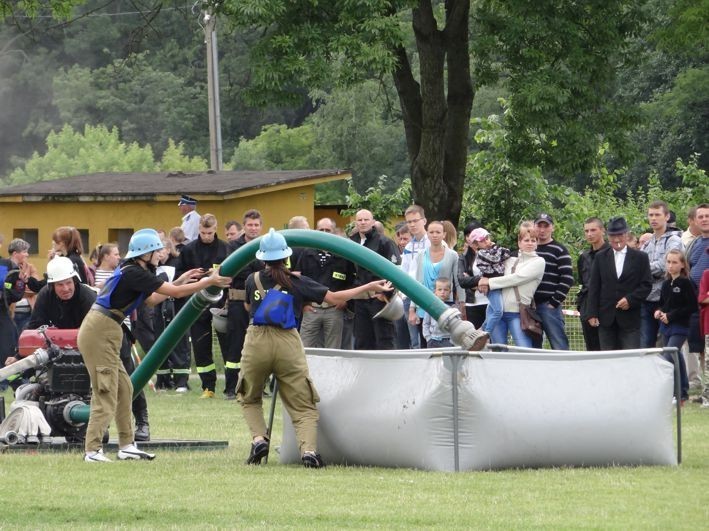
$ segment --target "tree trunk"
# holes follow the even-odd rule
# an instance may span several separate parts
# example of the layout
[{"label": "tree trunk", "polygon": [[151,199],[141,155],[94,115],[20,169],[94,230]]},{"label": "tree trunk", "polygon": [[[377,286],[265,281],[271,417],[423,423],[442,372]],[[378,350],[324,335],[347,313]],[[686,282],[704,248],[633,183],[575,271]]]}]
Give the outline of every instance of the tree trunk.
[{"label": "tree trunk", "polygon": [[438,30],[430,0],[420,0],[419,5],[413,9],[413,24],[420,64],[420,85],[414,80],[408,59],[403,49],[397,50],[399,61],[394,78],[401,105],[411,168],[413,201],[424,207],[428,219],[449,220],[457,225],[460,215],[468,145],[469,123],[473,97],[468,50],[469,0],[447,0],[446,5],[446,27],[442,30]]}]

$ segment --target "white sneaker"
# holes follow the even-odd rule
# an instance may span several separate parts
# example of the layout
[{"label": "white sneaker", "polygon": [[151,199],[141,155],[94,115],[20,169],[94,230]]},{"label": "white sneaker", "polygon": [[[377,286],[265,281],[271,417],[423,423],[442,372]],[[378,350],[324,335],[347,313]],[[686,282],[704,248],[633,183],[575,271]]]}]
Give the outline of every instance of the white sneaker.
[{"label": "white sneaker", "polygon": [[108,463],[113,462],[109,458],[104,455],[103,449],[99,449],[98,451],[88,452],[85,453],[84,460],[85,462],[94,463]]},{"label": "white sneaker", "polygon": [[188,388],[186,387],[177,387],[175,390],[175,392],[179,394],[183,394],[188,392]]},{"label": "white sneaker", "polygon": [[117,456],[119,460],[131,460],[129,459],[137,460],[144,459],[148,460],[152,460],[156,457],[155,454],[152,454],[139,450],[135,443],[133,443],[119,450]]}]

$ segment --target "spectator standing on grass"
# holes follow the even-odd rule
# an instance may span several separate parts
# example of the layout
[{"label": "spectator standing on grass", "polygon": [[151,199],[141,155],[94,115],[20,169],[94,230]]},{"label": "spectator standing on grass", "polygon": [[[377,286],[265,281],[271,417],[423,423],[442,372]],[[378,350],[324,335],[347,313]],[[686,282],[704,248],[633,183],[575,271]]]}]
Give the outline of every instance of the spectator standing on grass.
[{"label": "spectator standing on grass", "polygon": [[[485,229],[481,227],[476,229],[471,233],[470,238],[471,242],[477,249],[477,253],[476,264],[480,272],[483,277],[491,278],[504,275],[505,269],[505,262],[511,255],[510,250],[494,243],[490,238],[489,232]],[[482,329],[490,335],[502,317],[503,309],[502,294],[500,290],[488,290],[486,295],[488,302],[485,321],[483,324]]]},{"label": "spectator standing on grass", "polygon": [[[683,252],[675,248],[666,253],[666,279],[661,286],[659,307],[654,314],[654,318],[658,320],[660,332],[665,347],[677,347],[681,385],[681,401],[687,401],[689,392],[689,385],[686,365],[681,351],[682,347],[688,336],[690,315],[695,312],[697,307],[696,302],[697,293],[688,277],[688,266]],[[666,355],[667,361],[672,361],[672,356]]]},{"label": "spectator standing on grass", "polygon": [[[423,207],[416,205],[411,205],[406,210],[404,214],[405,222],[410,234],[410,241],[406,245],[401,255],[401,267],[404,272],[411,276],[415,276],[415,266],[414,261],[417,255],[423,252],[431,245],[427,235],[426,227],[427,221]],[[418,326],[410,325],[408,319],[411,302],[410,298],[402,293],[404,306],[404,317],[407,321],[407,325],[409,336],[410,348],[419,348],[420,344],[420,336]]]},{"label": "spectator standing on grass", "polygon": [[[343,319],[348,303],[344,301],[337,306],[326,302],[310,302],[304,306],[302,320],[300,326],[300,333],[303,344],[306,348],[322,348],[339,349],[342,341]],[[325,286],[332,292],[341,291],[352,287],[355,275],[355,269],[353,263],[326,250],[309,248],[304,248],[294,269]],[[321,218],[316,224],[316,230],[324,233],[333,234],[335,227],[334,222],[329,218]]]},{"label": "spectator standing on grass", "polygon": [[225,225],[225,240],[229,243],[234,241],[241,235],[242,231],[242,225],[238,222],[234,220],[228,220]]},{"label": "spectator standing on grass", "polygon": [[[699,292],[700,283],[705,270],[709,269],[709,203],[703,203],[697,206],[696,215],[696,221],[701,231],[701,236],[697,238],[692,247],[691,251],[687,256],[688,262],[690,269],[690,280],[695,288]],[[700,367],[704,369],[706,362],[706,355],[704,337],[700,335],[700,311],[695,311],[690,318],[690,327],[688,341],[690,352],[695,352],[700,353]],[[707,381],[703,382],[704,388],[702,397],[709,401],[709,386]]]},{"label": "spectator standing on grass", "polygon": [[[230,368],[229,377],[229,388],[237,383],[240,372],[242,352],[245,337],[249,322],[249,314],[244,305],[246,299],[245,284],[246,280],[251,273],[263,269],[264,265],[260,260],[254,260],[247,265],[234,275],[228,291],[227,316],[227,345]],[[242,222],[243,233],[235,240],[229,243],[229,255],[241,247],[260,236],[262,231],[262,218],[259,210],[251,209],[243,213]],[[236,396],[230,393],[225,397],[231,400]]]},{"label": "spectator standing on grass", "polygon": [[[364,298],[359,298],[354,301],[355,318],[354,323],[354,332],[355,350],[394,350],[394,337],[395,333],[394,324],[386,319],[374,318],[387,304],[387,298],[379,292],[363,293]],[[357,232],[350,239],[356,243],[378,254],[395,265],[400,265],[401,259],[397,246],[393,241],[379,233],[375,228],[372,214],[369,210],[362,209],[356,213],[355,220]],[[356,265],[356,278],[355,285],[359,286],[366,285],[381,278],[360,265]]]},{"label": "spectator standing on grass", "polygon": [[[537,230],[538,242],[536,249],[536,254],[545,260],[545,269],[544,276],[534,295],[537,311],[541,319],[544,332],[553,350],[568,350],[569,344],[565,329],[565,320],[562,311],[562,306],[574,281],[572,263],[569,253],[565,246],[553,239],[554,225],[553,219],[548,213],[540,213],[535,220],[535,226]],[[542,348],[542,338],[534,339],[534,348]]]},{"label": "spectator standing on grass", "polygon": [[102,288],[106,280],[112,275],[114,271],[119,265],[121,259],[118,245],[114,243],[107,243],[99,246],[97,253],[95,275],[95,287],[99,289]]},{"label": "spectator standing on grass", "polygon": [[545,261],[536,254],[537,242],[537,230],[532,222],[527,221],[522,223],[518,232],[518,243],[519,249],[518,256],[508,258],[505,263],[505,274],[500,277],[487,278],[483,277],[479,279],[478,288],[482,293],[486,293],[490,290],[502,290],[503,306],[504,310],[502,318],[493,331],[491,338],[494,343],[503,344],[507,343],[508,332],[512,337],[515,345],[521,347],[532,347],[532,339],[521,329],[520,304],[531,304],[535,293],[544,275]]},{"label": "spectator standing on grass", "polygon": [[[69,226],[63,226],[57,228],[52,235],[52,248],[49,254],[49,259],[59,256],[65,256],[71,260],[81,282],[93,286],[93,276],[82,258],[83,250],[83,246],[80,233],[76,228]],[[34,282],[30,281],[32,290],[39,292],[39,289],[35,290]]]},{"label": "spectator standing on grass", "polygon": [[[407,349],[411,348],[411,340],[408,327],[407,313],[405,312],[403,316],[394,322],[395,330],[395,345],[397,349]],[[405,221],[402,221],[395,226],[395,239],[400,253],[402,257],[407,244],[411,241],[411,234]],[[403,294],[398,293],[397,296],[404,298]]]},{"label": "spectator standing on grass", "polygon": [[[690,390],[697,389],[702,390],[703,372],[704,367],[700,363],[700,359],[704,359],[704,355],[698,351],[692,351],[687,348],[687,368]],[[685,256],[689,259],[693,246],[701,236],[701,229],[698,224],[696,218],[697,206],[690,208],[687,214],[687,230],[682,233],[681,238],[685,251]],[[696,347],[698,342],[702,346],[701,341],[692,341],[692,345]],[[690,344],[689,339],[687,344]]]},{"label": "spectator standing on grass", "polygon": [[[177,394],[186,393],[189,389],[189,377],[191,369],[190,345],[186,334],[184,334],[170,353],[165,361],[156,372],[157,377],[156,390],[163,390],[174,389]],[[179,262],[179,256],[169,238],[162,240],[164,248],[158,251],[159,255],[158,264],[156,271],[157,278],[170,283],[175,279],[175,275]],[[160,336],[177,314],[178,309],[177,300],[173,297],[169,297],[154,307],[153,316],[153,327],[156,337]]]},{"label": "spectator standing on grass", "polygon": [[[439,278],[448,278],[454,290],[455,299],[451,298],[450,302],[457,302],[464,305],[465,295],[464,290],[457,284],[458,270],[458,255],[444,243],[445,234],[442,222],[438,221],[431,221],[428,225],[427,233],[430,244],[428,248],[417,255],[414,261],[414,278],[431,292],[435,290],[435,281]],[[422,329],[422,323],[425,313],[424,309],[419,307],[412,301],[410,305],[408,314],[409,324],[418,328],[420,335],[419,340],[422,348],[426,348],[426,344]]]},{"label": "spectator standing on grass", "polygon": [[577,308],[579,313],[585,345],[587,351],[601,351],[598,333],[598,327],[592,327],[588,322],[588,295],[592,266],[598,252],[609,247],[605,239],[605,228],[603,223],[598,217],[590,217],[584,221],[584,236],[590,247],[584,250],[579,257],[577,264],[578,277],[581,285],[577,297]]},{"label": "spectator standing on grass", "polygon": [[184,236],[184,243],[186,244],[197,239],[199,234],[200,215],[196,210],[197,200],[187,195],[182,195],[178,203],[178,207],[182,215],[182,222],[181,226]]},{"label": "spectator standing on grass", "polygon": [[589,325],[599,329],[600,350],[640,349],[640,312],[642,304],[650,291],[652,284],[649,261],[646,254],[627,245],[629,229],[624,217],[614,217],[608,223],[606,229],[608,236],[610,247],[598,252],[592,265],[589,285],[587,310]]},{"label": "spectator standing on grass", "polygon": [[[19,275],[19,271],[10,259],[0,258],[0,279],[3,283],[0,293],[0,367],[4,367],[7,358],[13,357],[16,351],[18,338],[17,330],[10,314],[11,305],[21,299],[25,292],[25,283]],[[4,380],[0,382],[0,392],[4,391],[8,385],[8,381]],[[0,234],[0,247],[2,244],[2,237]]]},{"label": "spectator standing on grass", "polygon": [[[704,352],[709,351],[709,269],[705,269],[701,277],[698,298],[700,310],[700,318],[699,322],[700,326],[700,334],[704,341]],[[709,394],[705,391],[701,396],[701,408],[705,409],[709,407]]]},{"label": "spectator standing on grass", "polygon": [[[426,348],[436,348],[449,347],[453,346],[450,336],[450,332],[444,330],[439,327],[437,320],[427,313],[425,313],[422,325],[422,332],[426,342]],[[437,298],[445,303],[450,305],[451,291],[451,279],[444,277],[435,280],[434,294]]]},{"label": "spectator standing on grass", "polygon": [[473,221],[464,228],[465,247],[459,257],[458,270],[458,284],[465,289],[465,305],[462,314],[464,318],[473,323],[476,328],[481,328],[485,319],[487,304],[487,297],[482,293],[476,290],[479,280],[482,276],[480,271],[476,264],[477,253],[475,245],[471,238],[471,234],[475,229],[480,227],[479,222]]},{"label": "spectator standing on grass", "polygon": [[17,330],[18,337],[26,327],[30,317],[35,299],[36,293],[30,289],[28,284],[30,276],[35,280],[41,279],[36,267],[28,261],[30,247],[29,243],[22,239],[17,238],[12,240],[7,248],[10,255],[10,259],[17,269],[17,274],[25,286],[25,291],[22,298],[14,304],[13,320]]},{"label": "spectator standing on grass", "polygon": [[[175,276],[179,278],[183,274],[189,270],[201,269],[205,275],[217,269],[229,254],[228,245],[216,236],[218,224],[215,216],[211,214],[205,214],[199,220],[199,232],[197,238],[184,246],[180,255]],[[212,334],[212,313],[208,310],[201,313],[190,329],[190,333],[196,368],[201,381],[203,393],[200,398],[209,399],[214,398],[217,378],[213,355]],[[236,375],[233,365],[234,361],[228,357],[226,334],[216,333],[225,363],[225,398],[235,398]],[[220,307],[223,303],[215,303],[210,307]]]},{"label": "spectator standing on grass", "polygon": [[659,329],[659,322],[654,315],[659,306],[660,292],[666,273],[666,264],[665,257],[667,252],[673,249],[684,251],[680,236],[674,231],[668,230],[668,222],[670,218],[670,212],[667,204],[663,201],[654,201],[648,206],[647,217],[653,233],[647,242],[640,249],[648,255],[653,283],[651,291],[642,305],[641,312],[641,348],[651,348],[656,346]]}]

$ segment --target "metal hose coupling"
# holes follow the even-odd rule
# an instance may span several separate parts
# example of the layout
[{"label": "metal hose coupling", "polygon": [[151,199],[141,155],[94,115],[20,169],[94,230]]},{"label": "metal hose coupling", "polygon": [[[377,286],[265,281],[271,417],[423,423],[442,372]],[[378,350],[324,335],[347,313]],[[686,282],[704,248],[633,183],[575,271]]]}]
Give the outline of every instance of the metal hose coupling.
[{"label": "metal hose coupling", "polygon": [[471,322],[462,319],[459,311],[454,308],[447,308],[441,315],[438,321],[440,327],[450,332],[452,342],[456,345],[461,347],[469,351],[479,351],[483,349],[489,340],[489,335],[482,330],[476,329]]}]

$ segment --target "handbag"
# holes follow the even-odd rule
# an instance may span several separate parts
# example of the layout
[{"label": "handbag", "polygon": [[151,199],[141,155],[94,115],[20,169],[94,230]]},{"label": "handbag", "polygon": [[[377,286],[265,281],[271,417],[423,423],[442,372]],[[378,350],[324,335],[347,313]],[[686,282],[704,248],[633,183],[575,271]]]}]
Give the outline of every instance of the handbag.
[{"label": "handbag", "polygon": [[[517,286],[514,286],[514,291],[519,308],[521,330],[533,340],[541,340],[543,333],[542,322],[540,317],[535,308],[533,298],[531,305],[521,303],[521,300]],[[514,274],[517,265],[516,262],[511,271]]]}]

